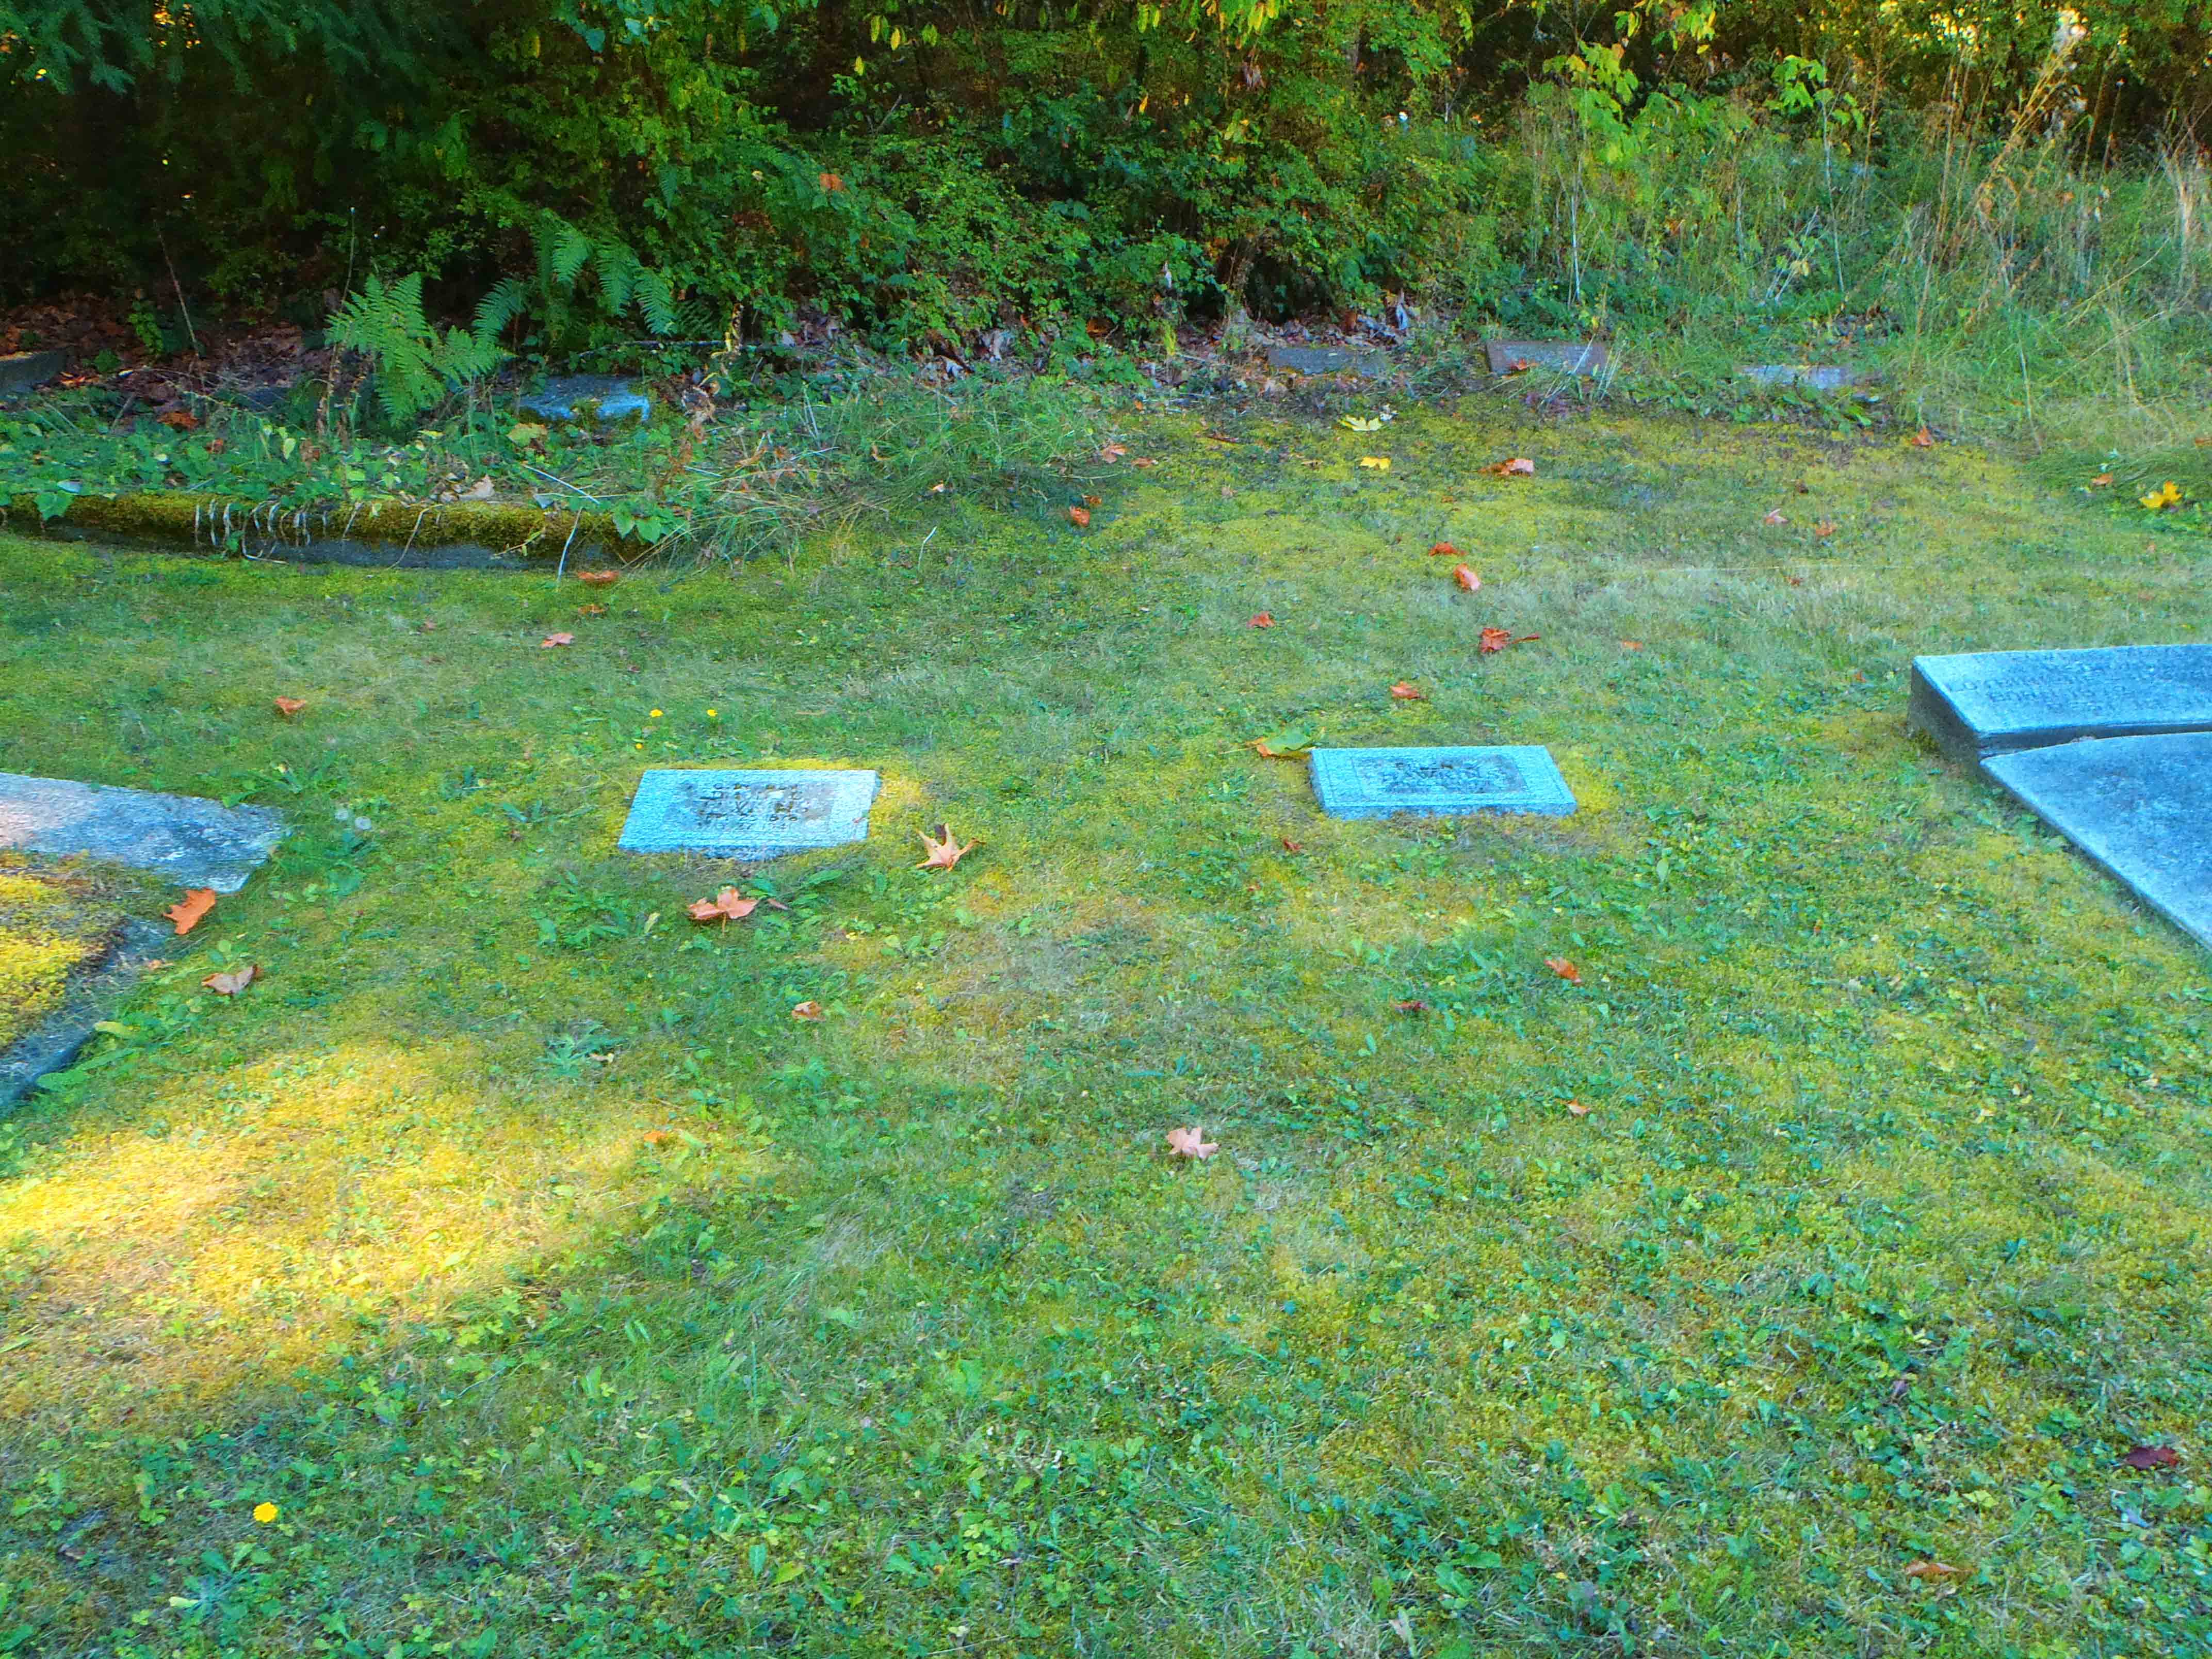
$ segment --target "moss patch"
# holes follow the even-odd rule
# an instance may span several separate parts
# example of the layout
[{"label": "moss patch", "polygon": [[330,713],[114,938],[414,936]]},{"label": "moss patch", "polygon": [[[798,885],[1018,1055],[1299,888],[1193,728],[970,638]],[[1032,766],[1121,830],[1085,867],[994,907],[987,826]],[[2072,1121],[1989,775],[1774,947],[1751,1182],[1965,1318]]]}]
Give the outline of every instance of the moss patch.
[{"label": "moss patch", "polygon": [[113,943],[129,899],[144,897],[132,881],[78,867],[58,867],[0,852],[0,1050],[13,1044],[59,1008],[72,975],[100,963]]}]

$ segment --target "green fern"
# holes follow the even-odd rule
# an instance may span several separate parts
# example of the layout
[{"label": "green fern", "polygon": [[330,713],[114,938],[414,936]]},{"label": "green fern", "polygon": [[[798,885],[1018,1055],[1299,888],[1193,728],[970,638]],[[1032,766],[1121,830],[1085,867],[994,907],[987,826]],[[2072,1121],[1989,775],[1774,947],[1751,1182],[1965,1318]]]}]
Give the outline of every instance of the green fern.
[{"label": "green fern", "polygon": [[619,318],[635,307],[650,333],[661,337],[674,336],[685,327],[687,308],[678,305],[671,279],[644,264],[629,247],[617,240],[597,240],[573,224],[549,213],[532,229],[538,280],[534,288],[519,277],[506,277],[486,294],[477,307],[474,325],[479,337],[494,338],[522,318],[533,313],[545,319],[555,335],[565,334],[580,303],[587,271],[596,281],[598,309],[608,318]]},{"label": "green fern", "polygon": [[456,327],[441,332],[422,313],[422,275],[415,271],[388,283],[373,273],[331,315],[328,334],[333,344],[368,357],[374,374],[379,402],[394,422],[405,422],[491,374],[508,355],[495,341],[496,327],[486,330],[482,321],[495,296],[488,295],[474,331]]}]

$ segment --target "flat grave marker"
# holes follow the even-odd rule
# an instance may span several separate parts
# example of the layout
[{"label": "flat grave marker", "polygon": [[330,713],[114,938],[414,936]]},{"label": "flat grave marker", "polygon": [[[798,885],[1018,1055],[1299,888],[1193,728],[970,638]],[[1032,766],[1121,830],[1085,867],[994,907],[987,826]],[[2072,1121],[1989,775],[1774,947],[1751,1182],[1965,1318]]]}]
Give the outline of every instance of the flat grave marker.
[{"label": "flat grave marker", "polygon": [[757,863],[792,853],[865,842],[868,833],[868,812],[881,784],[878,772],[855,769],[656,769],[642,774],[618,845],[631,853],[685,853]]},{"label": "flat grave marker", "polygon": [[1511,340],[1486,340],[1484,348],[1489,368],[1494,374],[1504,375],[1526,369],[1550,369],[1590,376],[1603,373],[1609,359],[1607,345],[1597,342]]},{"label": "flat grave marker", "polygon": [[1313,787],[1324,812],[1339,818],[1370,819],[1405,814],[1447,817],[1494,814],[1571,815],[1577,808],[1574,797],[1546,748],[1535,745],[1315,749],[1309,758]]},{"label": "flat grave marker", "polygon": [[1388,362],[1380,354],[1328,347],[1270,346],[1267,352],[1267,360],[1270,368],[1286,369],[1303,375],[1320,375],[1352,371],[1363,378],[1373,378],[1385,372]]},{"label": "flat grave marker", "polygon": [[1738,365],[1737,374],[1765,386],[1803,386],[1824,392],[1839,391],[1858,383],[1864,377],[1861,371],[1845,366],[1801,364],[1771,364],[1764,365]]},{"label": "flat grave marker", "polygon": [[2212,732],[2197,732],[2090,739],[1991,755],[1982,763],[1986,771],[2031,810],[2150,907],[2208,948],[2212,948]]},{"label": "flat grave marker", "polygon": [[519,408],[545,421],[567,422],[580,418],[576,405],[586,400],[595,404],[598,421],[603,424],[633,418],[641,424],[649,420],[652,406],[650,398],[635,391],[624,378],[609,375],[580,375],[550,378],[543,390],[518,398]]},{"label": "flat grave marker", "polygon": [[2086,737],[2107,738],[2212,729],[2212,644],[1966,653],[1918,657],[1913,663],[1908,720],[1954,759],[1972,763],[2004,752],[2065,743]]},{"label": "flat grave marker", "polygon": [[286,827],[279,813],[258,806],[228,807],[209,799],[0,772],[0,848],[58,857],[82,855],[155,872],[187,887],[234,893],[282,839]]},{"label": "flat grave marker", "polygon": [[59,376],[67,363],[64,353],[58,349],[0,355],[0,395],[28,391]]}]

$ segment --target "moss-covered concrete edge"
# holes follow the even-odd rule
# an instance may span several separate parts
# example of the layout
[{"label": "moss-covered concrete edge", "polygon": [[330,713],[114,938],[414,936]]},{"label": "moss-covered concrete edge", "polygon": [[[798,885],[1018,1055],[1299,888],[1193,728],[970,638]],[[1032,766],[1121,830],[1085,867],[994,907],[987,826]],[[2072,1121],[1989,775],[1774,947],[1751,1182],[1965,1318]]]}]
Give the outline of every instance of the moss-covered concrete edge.
[{"label": "moss-covered concrete edge", "polygon": [[[642,551],[643,544],[622,535],[610,513],[484,502],[422,503],[389,499],[347,508],[299,508],[210,493],[143,491],[113,495],[75,495],[59,522],[78,530],[165,539],[207,548],[222,547],[235,534],[281,544],[304,545],[319,539],[338,538],[428,547],[466,544],[495,549],[513,556],[551,558],[586,548]],[[17,494],[0,502],[0,522],[35,532],[43,524],[33,497]]]}]

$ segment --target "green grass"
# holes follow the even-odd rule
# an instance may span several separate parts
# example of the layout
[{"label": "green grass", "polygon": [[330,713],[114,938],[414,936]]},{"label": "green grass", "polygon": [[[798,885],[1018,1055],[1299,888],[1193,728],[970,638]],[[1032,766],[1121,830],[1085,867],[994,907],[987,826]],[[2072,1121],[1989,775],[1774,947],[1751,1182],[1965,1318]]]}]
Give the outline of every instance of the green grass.
[{"label": "green grass", "polygon": [[[1916,651],[2200,638],[2212,556],[2197,519],[2057,489],[2059,459],[1593,412],[1553,423],[1473,404],[1369,434],[1208,415],[1138,429],[1086,535],[1051,502],[816,546],[791,565],[557,587],[546,577],[245,567],[0,540],[0,768],[267,801],[298,826],[267,871],[200,927],[210,945],[148,983],[95,1054],[24,1115],[0,1200],[0,1647],[44,1654],[1445,1655],[1453,1653],[2153,1655],[2212,1644],[2202,1420],[2212,1403],[2206,957],[2001,799],[1905,735],[1905,669]],[[612,851],[639,768],[717,762],[867,765],[885,775],[869,843],[772,870],[787,909],[706,930],[684,915],[726,872]],[[1548,743],[1584,804],[1568,822],[1355,824],[1318,817],[1303,771],[1240,746],[1292,723],[1339,741]],[[941,821],[983,844],[949,876],[919,872],[917,830]],[[255,962],[266,978],[228,1004],[198,988],[210,965]],[[1162,1132],[1199,1121],[1222,1154],[1171,1164]],[[1462,594],[1428,546],[1464,547],[1486,585]],[[2136,1443],[2179,1446],[2178,1471],[2119,1468]],[[1480,655],[1484,624],[1541,639]],[[1480,471],[1509,454],[1535,458],[1533,481]]]},{"label": "green grass", "polygon": [[60,866],[0,853],[0,1049],[6,1049],[61,1006],[72,975],[97,963],[106,956],[125,913],[125,902],[144,898],[142,883],[82,866]]}]

